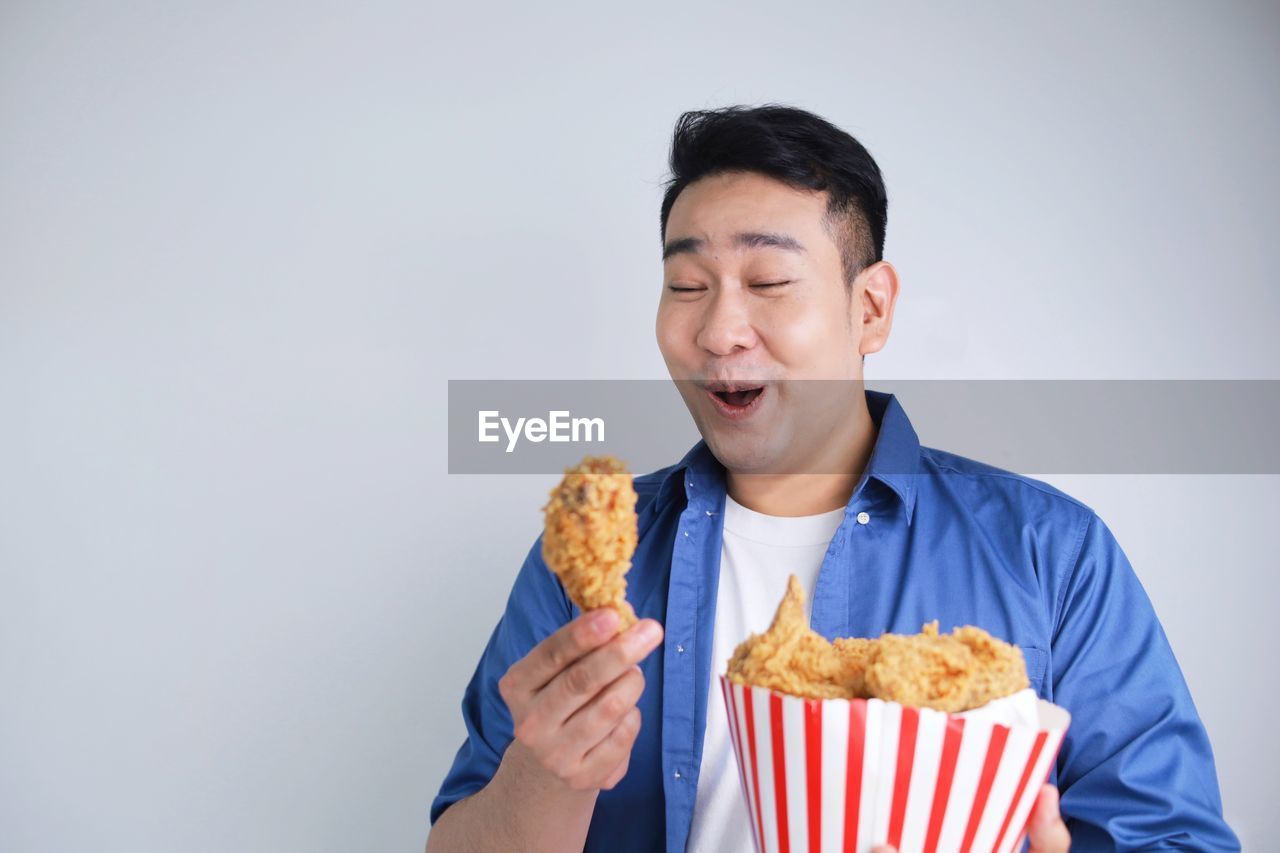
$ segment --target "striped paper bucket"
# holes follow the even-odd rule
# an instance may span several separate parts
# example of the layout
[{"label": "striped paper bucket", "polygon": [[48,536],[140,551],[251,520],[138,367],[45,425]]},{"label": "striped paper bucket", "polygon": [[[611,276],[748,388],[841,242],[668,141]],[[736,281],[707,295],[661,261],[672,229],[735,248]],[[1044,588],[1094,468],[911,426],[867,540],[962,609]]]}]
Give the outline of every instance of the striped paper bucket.
[{"label": "striped paper bucket", "polygon": [[732,741],[758,853],[867,853],[875,844],[892,844],[902,853],[921,851],[1013,851],[1020,846],[1034,801],[1056,757],[1070,719],[1065,709],[1038,699],[1039,727],[1001,725],[991,721],[878,700],[805,700],[758,687],[745,687],[720,676]]}]

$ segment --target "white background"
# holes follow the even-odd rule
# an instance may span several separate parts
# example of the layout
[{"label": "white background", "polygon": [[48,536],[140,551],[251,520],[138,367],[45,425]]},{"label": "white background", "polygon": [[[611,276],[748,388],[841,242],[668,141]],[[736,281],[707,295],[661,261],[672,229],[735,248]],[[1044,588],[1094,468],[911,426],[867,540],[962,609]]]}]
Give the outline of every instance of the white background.
[{"label": "white background", "polygon": [[[858,136],[882,165],[890,197],[886,252],[904,281],[889,349],[868,361],[869,378],[1280,378],[1278,256],[1280,16],[1274,3],[976,4],[884,9],[884,4],[683,3],[634,5],[363,3],[76,4],[9,0],[0,18],[0,850],[336,851],[421,849],[429,804],[462,738],[459,697],[541,521],[538,509],[556,477],[448,477],[444,409],[447,378],[663,378],[652,325],[660,281],[658,214],[671,126],[682,110],[777,100],[813,110]],[[1276,838],[1273,642],[1280,477],[1047,476],[1095,508],[1120,538],[1161,614],[1216,749],[1227,815],[1249,848]]]}]

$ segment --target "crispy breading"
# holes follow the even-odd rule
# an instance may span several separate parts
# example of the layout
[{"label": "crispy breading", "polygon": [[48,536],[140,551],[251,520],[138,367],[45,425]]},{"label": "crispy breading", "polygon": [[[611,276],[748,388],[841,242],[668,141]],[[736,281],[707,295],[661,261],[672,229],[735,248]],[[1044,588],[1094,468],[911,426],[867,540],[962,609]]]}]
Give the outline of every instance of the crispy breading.
[{"label": "crispy breading", "polygon": [[835,638],[833,645],[841,659],[846,672],[845,680],[849,687],[851,698],[870,698],[865,683],[865,671],[875,651],[877,641],[875,639],[850,637],[851,638]]},{"label": "crispy breading", "polygon": [[958,627],[949,635],[938,635],[938,621],[925,624],[919,635],[885,634],[877,641],[866,670],[866,687],[870,695],[902,704],[953,712],[975,708],[1029,686],[1021,648],[998,640],[982,629],[972,626]]},{"label": "crispy breading", "polygon": [[883,634],[877,641],[866,670],[866,686],[870,695],[901,704],[947,711],[966,710],[976,660],[968,647],[950,637],[938,636],[936,620],[924,626],[920,635]]},{"label": "crispy breading", "polygon": [[975,669],[969,687],[968,707],[978,707],[994,699],[1009,695],[1030,686],[1022,650],[1016,645],[1003,642],[981,629],[973,626],[963,626],[955,629],[951,636],[969,648],[975,659]]},{"label": "crispy breading", "polygon": [[550,493],[550,499],[544,507],[545,527],[542,543],[542,555],[549,568],[558,576],[571,600],[584,611],[607,606],[613,606],[620,614],[619,632],[637,622],[635,611],[625,598],[626,577],[637,542],[636,492],[625,464],[613,456],[586,456],[578,465],[566,469],[563,479]]},{"label": "crispy breading", "polygon": [[939,635],[937,619],[924,625],[919,635],[884,634],[878,638],[838,638],[831,644],[811,629],[805,616],[803,591],[794,575],[769,629],[763,636],[754,634],[738,647],[728,665],[728,678],[739,683],[760,686],[807,698],[877,698],[906,705],[952,712],[967,711],[1030,686],[1020,648],[995,638],[980,628],[963,625],[948,635]]},{"label": "crispy breading", "polygon": [[738,646],[728,664],[728,678],[740,684],[759,686],[806,698],[848,698],[851,692],[840,656],[830,642],[810,629],[804,602],[804,591],[793,574],[789,579],[787,591],[778,607],[771,625],[764,634],[753,634]]}]

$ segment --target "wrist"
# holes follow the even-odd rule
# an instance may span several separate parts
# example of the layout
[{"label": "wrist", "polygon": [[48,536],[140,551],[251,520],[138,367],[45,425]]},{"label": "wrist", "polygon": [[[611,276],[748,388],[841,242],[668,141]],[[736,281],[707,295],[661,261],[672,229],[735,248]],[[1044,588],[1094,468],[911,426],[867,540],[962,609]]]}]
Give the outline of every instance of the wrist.
[{"label": "wrist", "polygon": [[600,789],[580,790],[576,789],[542,765],[532,751],[519,741],[512,741],[504,755],[497,775],[505,775],[504,785],[509,783],[513,793],[522,798],[531,797],[541,800],[551,798],[560,803],[582,803],[592,807]]}]

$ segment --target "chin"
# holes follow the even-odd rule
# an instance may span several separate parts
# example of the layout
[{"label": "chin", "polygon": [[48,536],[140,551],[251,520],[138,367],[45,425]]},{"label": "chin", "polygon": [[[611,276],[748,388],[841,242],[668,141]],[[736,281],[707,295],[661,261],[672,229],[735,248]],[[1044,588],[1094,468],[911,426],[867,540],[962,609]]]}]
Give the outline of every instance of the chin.
[{"label": "chin", "polygon": [[783,448],[775,446],[777,442],[770,436],[704,434],[707,444],[717,458],[726,469],[738,474],[765,473],[779,473],[784,463]]}]

